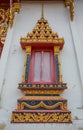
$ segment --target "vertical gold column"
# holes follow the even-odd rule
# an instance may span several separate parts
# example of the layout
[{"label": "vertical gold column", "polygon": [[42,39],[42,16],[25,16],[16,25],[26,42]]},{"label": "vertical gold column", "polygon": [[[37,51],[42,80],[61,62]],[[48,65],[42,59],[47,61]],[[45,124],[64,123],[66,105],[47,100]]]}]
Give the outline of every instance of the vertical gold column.
[{"label": "vertical gold column", "polygon": [[26,76],[25,78],[26,74],[26,69],[27,65],[26,67],[27,59],[27,57],[31,55],[31,46],[27,46],[26,49],[26,54],[24,62],[24,70],[22,78],[22,83],[25,82],[26,82],[25,80]]},{"label": "vertical gold column", "polygon": [[24,63],[24,69],[22,77],[22,83],[26,82],[25,81],[25,77],[26,69],[26,64],[27,56],[25,54]]},{"label": "vertical gold column", "polygon": [[62,83],[63,82],[62,77],[61,67],[60,60],[60,47],[58,46],[54,46],[54,56],[58,55],[56,56],[58,56],[58,61],[59,73],[59,82]]}]

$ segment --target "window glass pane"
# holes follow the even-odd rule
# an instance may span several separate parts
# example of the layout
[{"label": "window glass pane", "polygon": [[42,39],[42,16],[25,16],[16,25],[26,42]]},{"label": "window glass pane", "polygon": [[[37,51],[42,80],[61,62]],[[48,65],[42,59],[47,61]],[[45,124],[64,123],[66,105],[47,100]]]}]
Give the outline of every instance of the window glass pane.
[{"label": "window glass pane", "polygon": [[34,79],[34,82],[40,82],[42,80],[40,79],[41,73],[40,75],[41,71],[41,52],[35,52],[34,59],[34,77],[33,75]]},{"label": "window glass pane", "polygon": [[51,65],[50,52],[43,52],[42,55],[42,75],[41,80],[45,82],[50,82],[51,80]]}]

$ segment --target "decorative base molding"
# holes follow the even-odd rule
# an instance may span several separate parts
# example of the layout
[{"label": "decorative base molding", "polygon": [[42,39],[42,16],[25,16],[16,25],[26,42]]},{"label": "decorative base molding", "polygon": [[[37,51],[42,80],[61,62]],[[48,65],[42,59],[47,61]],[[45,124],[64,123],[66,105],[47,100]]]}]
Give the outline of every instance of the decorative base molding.
[{"label": "decorative base molding", "polygon": [[17,110],[67,110],[67,100],[64,99],[59,96],[24,96],[24,97],[20,99],[16,102],[18,102],[17,105],[18,103],[17,107]]},{"label": "decorative base molding", "polygon": [[58,90],[62,89],[65,90],[63,89],[67,89],[67,84],[66,83],[62,83],[52,84],[33,84],[23,83],[19,83],[18,86],[18,88],[22,90],[25,89],[34,89],[32,88],[39,89],[60,89]]},{"label": "decorative base molding", "polygon": [[49,111],[51,112],[46,111],[40,112],[42,111],[37,112],[27,111],[22,110],[24,111],[16,110],[14,112],[13,110],[12,116],[11,123],[72,123],[71,118],[71,112],[69,111],[63,111],[65,112],[61,111]]},{"label": "decorative base molding", "polygon": [[66,88],[67,90],[67,84],[66,83],[52,84],[33,84],[23,83],[19,83],[18,85],[18,89],[22,90],[24,93],[25,94],[38,94],[36,95],[41,94],[47,94],[45,95],[49,94],[53,94],[58,95],[56,94],[60,95]]}]

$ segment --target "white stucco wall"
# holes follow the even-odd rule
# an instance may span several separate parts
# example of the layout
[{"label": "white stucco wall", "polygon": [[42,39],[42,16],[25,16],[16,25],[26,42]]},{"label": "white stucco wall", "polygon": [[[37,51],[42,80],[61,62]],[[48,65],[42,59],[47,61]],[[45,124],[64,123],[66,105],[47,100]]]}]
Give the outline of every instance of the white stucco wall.
[{"label": "white stucco wall", "polygon": [[[71,27],[71,25],[69,21],[69,12],[65,7],[63,3],[50,2],[46,2],[44,5],[44,13],[45,17],[48,21],[50,26],[55,33],[56,31],[61,38],[63,36],[65,40],[65,44],[63,49],[61,53],[61,65],[63,77],[64,82],[66,82],[68,86],[68,89],[63,92],[62,97],[66,98],[68,101],[68,107],[69,109],[72,113],[73,122],[76,126],[81,127],[83,127],[83,109],[81,109],[83,104],[83,90],[82,81],[81,83],[79,68],[78,63],[77,54],[79,59],[79,52],[77,52],[74,43],[74,38],[72,34]],[[17,89],[19,81],[20,82],[21,82],[22,74],[23,73],[24,59],[25,54],[21,48],[20,43],[20,37],[22,36],[26,36],[29,31],[30,33],[35,26],[38,19],[40,19],[41,15],[41,3],[35,2],[36,3],[30,2],[23,2],[21,5],[21,9],[20,13],[16,16],[14,23],[13,30],[13,36],[12,36],[10,48],[7,61],[5,74],[4,79],[4,83],[2,87],[1,99],[0,118],[0,122],[5,122],[6,124],[10,122],[11,116],[12,111],[16,108],[17,103],[17,99],[22,97],[23,93],[19,90]],[[82,26],[83,17],[82,15],[83,9],[82,4],[83,6],[83,1],[81,0],[76,0],[75,3],[76,8],[75,9],[75,24],[78,25],[75,29],[77,30],[81,43],[82,43],[83,39],[82,38],[83,31]],[[49,129],[49,130],[57,128],[57,129],[66,130],[68,126],[69,130],[71,126],[67,125],[62,128],[59,124],[56,128],[56,124],[45,124],[45,130]],[[14,127],[13,124],[11,129],[9,124],[5,129],[7,130],[19,129],[21,130],[22,129],[23,125],[21,127],[18,123],[19,126],[15,129],[16,125]],[[29,129],[33,130],[34,129],[34,125],[30,126],[29,124],[28,127],[24,125],[25,129],[23,128],[25,130],[29,127]],[[44,128],[44,123],[42,126],[40,123],[40,129]],[[35,129],[39,129],[39,126],[35,127]],[[83,64],[82,60],[80,64]],[[77,116],[78,120],[75,120]],[[79,12],[81,12],[80,14],[79,16]],[[80,47],[80,43],[78,43],[79,45]],[[9,38],[10,40],[10,35]]]}]

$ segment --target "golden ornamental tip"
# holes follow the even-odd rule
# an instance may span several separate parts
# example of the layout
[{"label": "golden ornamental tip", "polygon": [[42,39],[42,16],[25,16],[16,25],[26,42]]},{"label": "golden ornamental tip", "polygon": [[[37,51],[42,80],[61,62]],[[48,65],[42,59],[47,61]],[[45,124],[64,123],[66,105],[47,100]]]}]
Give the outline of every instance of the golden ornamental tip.
[{"label": "golden ornamental tip", "polygon": [[42,12],[41,17],[43,20],[44,16],[44,6],[42,2]]}]

